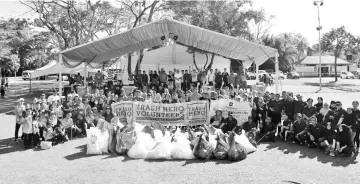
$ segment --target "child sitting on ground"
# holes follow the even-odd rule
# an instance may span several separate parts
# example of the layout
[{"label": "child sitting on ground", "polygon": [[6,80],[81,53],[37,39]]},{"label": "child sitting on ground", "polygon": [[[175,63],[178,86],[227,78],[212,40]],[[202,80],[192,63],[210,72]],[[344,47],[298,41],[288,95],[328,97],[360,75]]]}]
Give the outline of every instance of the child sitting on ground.
[{"label": "child sitting on ground", "polygon": [[290,130],[291,122],[288,118],[289,117],[285,114],[282,115],[282,120],[280,126],[281,130],[280,128],[279,136],[283,139],[285,140],[283,141],[287,141],[287,134],[291,132]]}]

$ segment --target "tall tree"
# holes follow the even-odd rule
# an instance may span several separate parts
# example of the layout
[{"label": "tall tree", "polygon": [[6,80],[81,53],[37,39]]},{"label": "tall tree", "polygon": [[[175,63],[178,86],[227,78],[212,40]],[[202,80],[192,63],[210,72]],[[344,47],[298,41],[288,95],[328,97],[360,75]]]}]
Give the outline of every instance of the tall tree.
[{"label": "tall tree", "polygon": [[37,24],[41,22],[43,26],[50,30],[53,35],[57,39],[58,47],[62,50],[94,40],[97,38],[99,33],[106,32],[109,34],[116,32],[127,23],[127,17],[122,10],[123,9],[112,6],[108,1],[95,0],[97,1],[87,0],[80,1],[72,0],[45,0],[41,1],[35,0],[27,0],[21,2],[38,14]]},{"label": "tall tree", "polygon": [[[335,66],[334,64],[335,70],[335,81],[336,83],[338,79],[337,72],[337,60],[344,51],[350,48],[355,46],[357,43],[357,39],[350,33],[345,29],[345,26],[342,26],[338,28],[333,28],[328,32],[323,35],[321,39],[321,47],[322,51],[331,52],[332,52],[335,58]],[[358,43],[359,45],[359,40]]]}]

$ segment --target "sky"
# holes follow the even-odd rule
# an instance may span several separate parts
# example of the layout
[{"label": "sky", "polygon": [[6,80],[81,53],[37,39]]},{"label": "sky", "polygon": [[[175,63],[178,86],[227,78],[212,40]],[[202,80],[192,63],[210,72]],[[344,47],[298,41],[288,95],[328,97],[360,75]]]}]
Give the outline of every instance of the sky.
[{"label": "sky", "polygon": [[[270,32],[276,35],[281,33],[288,32],[300,33],[307,38],[311,45],[312,45],[318,42],[318,32],[315,28],[318,26],[317,13],[317,7],[313,5],[313,0],[253,0],[253,7],[256,9],[264,8],[267,14],[275,15],[274,24]],[[360,20],[355,17],[360,17],[361,0],[324,0],[324,5],[320,7],[321,26],[323,27],[321,34],[327,32],[332,28],[336,28],[345,25],[346,29],[353,34],[360,36],[361,30]],[[17,0],[0,0],[0,17],[8,18],[13,17],[17,18],[20,17],[34,17],[33,13],[29,12],[29,8],[23,5]]]}]

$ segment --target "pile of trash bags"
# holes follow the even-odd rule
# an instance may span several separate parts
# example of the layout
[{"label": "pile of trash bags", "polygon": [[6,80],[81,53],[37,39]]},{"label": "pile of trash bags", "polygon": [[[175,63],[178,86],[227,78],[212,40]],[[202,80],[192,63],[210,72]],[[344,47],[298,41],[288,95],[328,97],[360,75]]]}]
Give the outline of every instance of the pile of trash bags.
[{"label": "pile of trash bags", "polygon": [[103,123],[102,127],[93,128],[87,129],[87,150],[86,154],[97,154],[110,153],[120,155],[125,155],[135,159],[160,159],[164,160],[171,159],[198,159],[207,160],[214,159],[235,161],[239,161],[245,159],[247,155],[258,150],[255,146],[250,143],[244,132],[239,133],[231,132],[224,134],[221,130],[209,125],[204,125],[196,128],[186,127],[169,127],[165,128],[161,123],[154,123],[151,125],[142,125],[135,122],[123,124],[115,117],[110,124]]}]

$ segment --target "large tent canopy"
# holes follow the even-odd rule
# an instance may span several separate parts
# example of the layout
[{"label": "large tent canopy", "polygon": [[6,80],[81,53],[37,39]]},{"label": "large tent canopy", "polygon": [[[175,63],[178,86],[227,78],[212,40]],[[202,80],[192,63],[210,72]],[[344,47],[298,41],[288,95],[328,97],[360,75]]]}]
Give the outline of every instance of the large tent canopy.
[{"label": "large tent canopy", "polygon": [[[84,63],[74,68],[69,68],[65,66],[60,62],[52,62],[54,61],[50,62],[46,65],[43,67],[36,70],[32,73],[31,74],[31,78],[36,78],[42,76],[50,75],[53,74],[57,74],[60,72],[64,74],[76,74],[81,73],[82,76],[84,76],[84,72],[85,65]],[[88,66],[87,69],[88,72],[95,72],[99,70],[100,69],[93,69]]]},{"label": "large tent canopy", "polygon": [[[176,44],[172,44],[174,45],[169,45],[158,49],[149,51],[150,52],[145,52],[142,61],[142,67],[144,71],[149,69],[154,70],[158,69],[163,68],[167,71],[171,71],[175,68],[181,70],[186,70],[190,66],[195,69],[193,62],[193,54],[187,52],[188,47]],[[230,64],[230,60],[219,56],[214,56],[214,62],[211,68],[222,70],[226,67],[229,72]],[[211,56],[212,55],[208,54],[208,63],[207,58],[205,54],[195,53],[195,57],[196,63],[199,68],[203,67],[207,63],[207,67],[211,60]],[[128,63],[128,58],[121,58],[110,67],[113,69],[123,69],[127,67]],[[132,57],[132,71],[134,71],[136,66],[139,55],[137,55]]]},{"label": "large tent canopy", "polygon": [[178,37],[176,41],[185,45],[195,47],[208,52],[217,54],[225,57],[243,61],[246,66],[254,62],[259,65],[266,61],[270,57],[274,57],[278,51],[272,48],[248,41],[244,39],[233,37],[198,27],[174,20],[166,19],[156,21],[151,22],[129,30],[85,44],[77,46],[61,52],[62,60],[67,67],[73,67],[79,65],[82,61],[88,64],[93,63],[98,63],[130,53],[138,51],[142,49],[150,48],[155,46],[164,45],[164,40],[161,39],[164,35],[168,41],[169,35],[173,35]]}]

